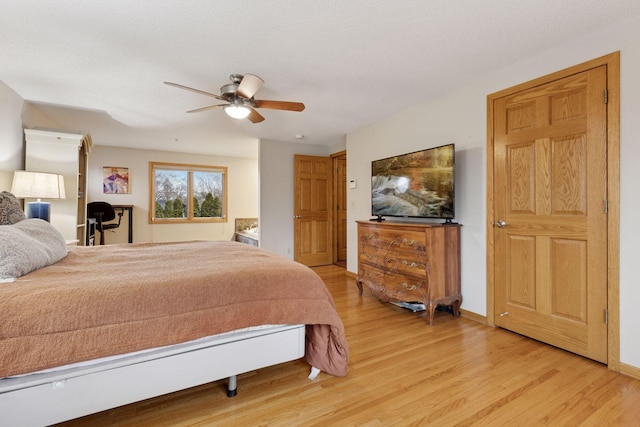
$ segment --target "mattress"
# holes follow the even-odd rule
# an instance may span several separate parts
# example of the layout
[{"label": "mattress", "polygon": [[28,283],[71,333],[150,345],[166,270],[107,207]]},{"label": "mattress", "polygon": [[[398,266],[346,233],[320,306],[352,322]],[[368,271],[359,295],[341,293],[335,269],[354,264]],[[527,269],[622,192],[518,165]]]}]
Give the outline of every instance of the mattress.
[{"label": "mattress", "polygon": [[18,281],[0,285],[0,377],[7,377],[82,361],[182,343],[203,337],[262,324],[306,324],[306,355],[308,363],[332,375],[345,376],[347,371],[348,351],[344,329],[330,293],[320,278],[310,269],[288,259],[258,248],[235,242],[193,242],[149,243],[95,247],[72,247],[65,259],[22,276]]}]

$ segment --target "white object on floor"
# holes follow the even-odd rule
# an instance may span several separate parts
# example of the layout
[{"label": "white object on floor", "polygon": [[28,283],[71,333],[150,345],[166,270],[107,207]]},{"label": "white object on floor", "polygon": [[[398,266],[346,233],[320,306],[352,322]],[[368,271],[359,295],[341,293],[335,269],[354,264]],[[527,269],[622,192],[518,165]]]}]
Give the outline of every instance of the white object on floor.
[{"label": "white object on floor", "polygon": [[308,377],[310,380],[314,380],[321,371],[317,368],[312,366],[311,371]]}]

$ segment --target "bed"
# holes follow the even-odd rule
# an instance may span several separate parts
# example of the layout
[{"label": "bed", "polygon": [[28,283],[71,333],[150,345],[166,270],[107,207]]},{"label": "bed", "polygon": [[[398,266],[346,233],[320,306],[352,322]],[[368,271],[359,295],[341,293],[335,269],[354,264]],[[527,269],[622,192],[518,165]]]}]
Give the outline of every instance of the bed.
[{"label": "bed", "polygon": [[[348,349],[343,325],[329,293],[321,279],[309,268],[267,251],[237,242],[213,241],[126,244],[97,247],[62,247],[53,227],[41,220],[23,220],[9,226],[0,225],[0,272],[4,271],[0,290],[0,415],[8,425],[47,425],[163,394],[229,377],[229,395],[235,394],[235,375],[263,367],[305,357],[314,375],[320,370],[337,377],[347,375]],[[39,263],[28,263],[27,272],[15,271],[7,275],[6,260],[18,253],[17,258],[31,257],[37,251],[30,249],[25,252],[20,232],[37,241],[46,241],[47,251],[53,246],[65,255],[55,262],[48,252]]]}]

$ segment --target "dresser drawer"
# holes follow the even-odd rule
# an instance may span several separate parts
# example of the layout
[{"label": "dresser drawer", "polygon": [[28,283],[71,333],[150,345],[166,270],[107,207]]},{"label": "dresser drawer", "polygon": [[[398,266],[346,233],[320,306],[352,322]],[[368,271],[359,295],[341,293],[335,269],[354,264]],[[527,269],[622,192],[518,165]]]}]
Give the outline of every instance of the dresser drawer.
[{"label": "dresser drawer", "polygon": [[358,279],[364,284],[380,299],[386,301],[426,302],[428,293],[428,285],[426,277],[421,279],[403,275],[395,272],[384,270],[365,264],[360,264]]},{"label": "dresser drawer", "polygon": [[426,277],[426,267],[425,254],[420,252],[407,252],[384,249],[374,246],[363,246],[359,252],[359,262],[364,263],[372,264],[384,270],[422,277]]},{"label": "dresser drawer", "polygon": [[425,236],[424,232],[414,231],[404,231],[400,232],[392,229],[376,229],[372,227],[364,227],[360,230],[359,237],[359,242],[361,247],[369,246],[385,250],[407,252],[425,252]]}]

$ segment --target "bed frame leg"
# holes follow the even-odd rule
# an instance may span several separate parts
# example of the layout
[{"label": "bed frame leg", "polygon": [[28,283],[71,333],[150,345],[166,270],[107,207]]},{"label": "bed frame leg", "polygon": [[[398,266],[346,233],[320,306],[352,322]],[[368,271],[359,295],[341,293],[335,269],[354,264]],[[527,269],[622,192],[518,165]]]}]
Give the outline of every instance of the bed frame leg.
[{"label": "bed frame leg", "polygon": [[234,397],[237,395],[237,379],[236,375],[233,375],[228,378],[228,384],[227,395],[229,398]]}]

